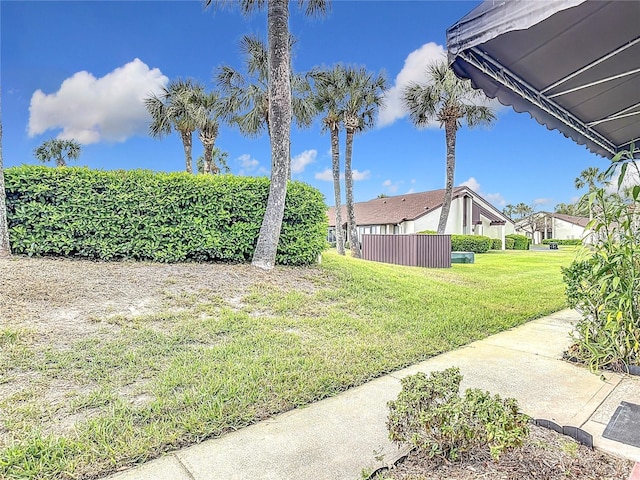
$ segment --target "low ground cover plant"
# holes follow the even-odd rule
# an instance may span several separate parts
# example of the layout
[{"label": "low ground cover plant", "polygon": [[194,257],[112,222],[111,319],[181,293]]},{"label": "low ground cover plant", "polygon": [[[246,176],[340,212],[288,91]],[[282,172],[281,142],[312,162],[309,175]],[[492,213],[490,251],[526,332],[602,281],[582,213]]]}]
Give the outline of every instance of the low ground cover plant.
[{"label": "low ground cover plant", "polygon": [[389,412],[387,425],[390,439],[398,444],[410,444],[428,457],[448,461],[456,461],[475,452],[486,449],[496,461],[505,451],[522,445],[529,432],[529,418],[520,412],[517,401],[511,398],[504,399],[479,389],[468,389],[460,397],[460,384],[463,378],[458,368],[453,367],[439,372],[433,372],[428,376],[422,372],[401,379],[402,389],[396,400],[388,402]]}]

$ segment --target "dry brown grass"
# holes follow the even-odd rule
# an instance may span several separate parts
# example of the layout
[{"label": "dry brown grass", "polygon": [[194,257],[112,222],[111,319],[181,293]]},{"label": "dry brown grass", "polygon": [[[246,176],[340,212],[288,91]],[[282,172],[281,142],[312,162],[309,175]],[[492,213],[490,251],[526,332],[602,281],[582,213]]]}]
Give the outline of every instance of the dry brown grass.
[{"label": "dry brown grass", "polygon": [[315,290],[315,280],[322,276],[322,270],[315,268],[276,268],[271,274],[244,264],[166,264],[129,262],[113,263],[51,258],[12,257],[8,259],[0,259],[0,310],[1,326],[29,331],[37,344],[46,343],[62,346],[103,329],[109,318],[128,317],[180,308],[180,298],[185,301],[204,292],[208,295],[214,294],[233,307],[257,285],[277,285],[283,288],[311,291]]}]

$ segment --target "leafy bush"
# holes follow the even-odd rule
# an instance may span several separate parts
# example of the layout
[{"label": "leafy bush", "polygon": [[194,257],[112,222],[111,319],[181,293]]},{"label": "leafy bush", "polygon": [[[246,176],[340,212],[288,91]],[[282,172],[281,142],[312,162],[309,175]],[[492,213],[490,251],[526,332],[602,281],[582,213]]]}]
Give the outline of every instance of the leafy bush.
[{"label": "leafy bush", "polygon": [[[168,262],[191,261],[218,261],[245,262],[252,258],[265,209],[269,186],[269,179],[225,175],[217,176],[195,176],[184,173],[156,173],[140,170],[99,171],[86,168],[51,168],[35,166],[23,166],[5,170],[8,219],[12,249],[16,254],[70,256],[106,260],[130,259]],[[291,182],[288,187],[285,211],[276,261],[281,264],[312,264],[326,245],[327,220],[325,203],[319,191],[303,183]]]},{"label": "leafy bush", "polygon": [[504,451],[521,445],[528,434],[528,417],[520,412],[515,398],[502,399],[497,395],[492,397],[489,392],[476,389],[467,389],[463,397],[458,396],[462,377],[458,368],[450,368],[440,372],[432,372],[429,377],[422,373],[406,377],[401,381],[402,389],[395,401],[389,401],[388,406],[390,411],[387,423],[390,439],[397,443],[410,443],[431,458],[438,457],[453,461],[474,450],[489,448],[491,456],[496,460]]},{"label": "leafy bush", "polygon": [[[604,367],[623,371],[630,365],[640,365],[640,234],[640,186],[636,185],[630,190],[630,198],[626,201],[619,196],[609,194],[603,189],[596,189],[589,194],[589,204],[594,218],[586,227],[593,229],[595,241],[592,252],[583,252],[583,256],[563,271],[564,280],[567,285],[567,297],[569,305],[583,314],[583,319],[577,323],[574,334],[576,345],[571,353],[586,362],[593,371]],[[640,172],[632,157],[625,158],[623,154],[615,158],[612,167],[619,163],[633,165]],[[619,177],[619,187],[627,169],[623,168]]]},{"label": "leafy bush", "polygon": [[547,245],[550,243],[556,243],[559,245],[582,245],[582,240],[580,239],[543,239],[541,243]]},{"label": "leafy bush", "polygon": [[514,240],[514,244],[513,249],[518,250],[528,250],[530,245],[531,241],[527,236],[523,235],[514,234],[506,235],[506,238]]},{"label": "leafy bush", "polygon": [[437,234],[437,231],[433,230],[425,230],[418,232],[418,234],[422,234],[435,235]]},{"label": "leafy bush", "polygon": [[465,251],[477,253],[486,253],[490,248],[492,243],[492,239],[486,236],[472,235],[451,235],[451,239],[452,251]]},{"label": "leafy bush", "polygon": [[513,250],[515,247],[515,240],[506,236],[505,239],[505,249],[508,250]]},{"label": "leafy bush", "polygon": [[499,238],[494,238],[490,240],[492,240],[491,249],[494,250],[502,250],[502,240]]}]

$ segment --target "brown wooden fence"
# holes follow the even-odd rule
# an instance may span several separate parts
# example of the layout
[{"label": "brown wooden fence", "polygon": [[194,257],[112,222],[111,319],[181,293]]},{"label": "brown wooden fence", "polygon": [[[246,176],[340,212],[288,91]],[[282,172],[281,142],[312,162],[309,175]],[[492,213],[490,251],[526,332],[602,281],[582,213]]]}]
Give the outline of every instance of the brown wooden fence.
[{"label": "brown wooden fence", "polygon": [[416,266],[432,268],[451,268],[451,235],[427,235],[421,234],[393,235],[385,234],[381,235],[373,234],[363,234],[362,239],[362,255],[363,259],[380,262],[411,266]]}]

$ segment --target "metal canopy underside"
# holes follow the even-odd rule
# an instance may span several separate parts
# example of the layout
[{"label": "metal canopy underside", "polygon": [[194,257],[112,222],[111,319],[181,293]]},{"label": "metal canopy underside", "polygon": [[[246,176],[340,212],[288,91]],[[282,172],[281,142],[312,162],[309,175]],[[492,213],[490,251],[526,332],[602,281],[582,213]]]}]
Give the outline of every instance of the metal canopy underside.
[{"label": "metal canopy underside", "polygon": [[447,30],[447,46],[450,64],[459,77],[471,79],[474,87],[483,90],[488,97],[498,99],[502,104],[512,106],[516,112],[529,112],[538,122],[562,133],[597,154],[610,158],[640,139],[640,1],[560,0],[549,1],[487,0]]}]

